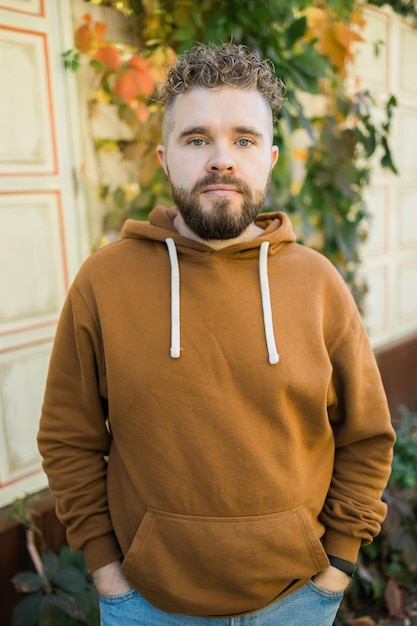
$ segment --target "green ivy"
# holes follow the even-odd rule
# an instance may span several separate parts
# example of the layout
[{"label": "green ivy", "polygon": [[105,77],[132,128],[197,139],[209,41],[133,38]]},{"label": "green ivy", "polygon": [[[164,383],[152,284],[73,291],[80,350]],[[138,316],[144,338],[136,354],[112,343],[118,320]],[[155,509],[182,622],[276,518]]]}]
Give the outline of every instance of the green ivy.
[{"label": "green ivy", "polygon": [[[316,4],[309,0],[271,1],[246,0],[243,11],[241,0],[153,0],[153,13],[158,17],[157,26],[149,27],[146,16],[149,0],[120,0],[107,3],[134,16],[139,48],[150,51],[165,44],[180,54],[197,42],[219,42],[232,40],[246,45],[272,61],[278,74],[283,78],[287,88],[287,102],[275,131],[275,141],[280,147],[280,158],[273,172],[267,210],[286,210],[293,218],[300,241],[318,249],[332,261],[344,277],[361,309],[367,285],[359,278],[360,257],[359,247],[365,236],[369,216],[364,200],[364,191],[369,184],[371,165],[377,152],[382,167],[396,172],[389,146],[390,125],[395,98],[389,99],[383,122],[374,121],[372,96],[366,92],[349,95],[344,84],[344,77],[318,49],[315,41],[306,39],[307,20],[301,11]],[[156,176],[155,185],[141,186],[140,197],[125,203],[119,191],[117,212],[120,221],[127,216],[144,217],[158,200],[165,202],[169,197],[168,185]],[[300,190],[295,191],[292,184],[291,134],[301,128],[310,139],[311,144],[305,169],[305,178]],[[333,110],[320,119],[311,119],[302,104],[301,94],[321,95],[323,91],[323,84],[330,85],[333,99]],[[358,3],[354,0],[328,0],[326,5],[338,20],[348,22]],[[356,121],[341,128],[339,115]]]},{"label": "green ivy", "polygon": [[[385,120],[379,124],[372,117],[372,95],[362,92],[349,97],[344,88],[343,79],[334,72],[328,58],[321,55],[314,42],[306,43],[304,39],[307,26],[306,18],[299,13],[313,3],[302,0],[284,3],[277,0],[268,3],[246,2],[244,11],[240,11],[240,0],[206,0],[202,3],[188,2],[189,16],[186,27],[176,27],[174,19],[170,20],[173,47],[180,53],[195,41],[215,41],[232,39],[258,50],[262,56],[270,58],[287,87],[288,105],[283,108],[275,139],[280,147],[280,159],[273,173],[269,208],[285,210],[294,216],[300,240],[310,245],[312,231],[320,231],[320,245],[315,246],[334,263],[348,284],[361,309],[367,286],[359,277],[360,256],[359,251],[369,214],[363,198],[363,191],[369,183],[372,157],[379,149],[381,165],[396,172],[389,147],[389,130],[395,99],[391,98],[387,104]],[[307,132],[312,142],[307,161],[305,181],[298,194],[291,193],[290,154],[291,134],[300,127]],[[300,92],[316,95],[322,93],[322,78],[333,79],[335,98],[335,111],[320,120],[312,120],[306,114],[299,97]],[[355,2],[329,1],[329,6],[339,18],[348,20],[355,6]],[[338,111],[355,117],[358,121],[352,128],[339,129]],[[167,13],[180,3],[161,2]]]}]

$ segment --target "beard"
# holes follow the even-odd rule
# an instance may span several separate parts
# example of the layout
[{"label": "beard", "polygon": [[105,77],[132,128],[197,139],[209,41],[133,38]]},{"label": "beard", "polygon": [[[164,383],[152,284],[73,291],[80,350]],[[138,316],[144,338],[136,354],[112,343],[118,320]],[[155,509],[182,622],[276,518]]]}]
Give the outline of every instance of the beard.
[{"label": "beard", "polygon": [[[239,237],[255,220],[257,215],[262,211],[269,187],[270,175],[264,190],[258,190],[253,193],[245,182],[236,180],[233,176],[214,174],[208,174],[189,191],[173,184],[172,180],[169,178],[172,196],[180,214],[188,228],[205,241],[214,240],[227,240]],[[210,209],[204,210],[200,204],[199,196],[208,185],[232,185],[242,195],[242,205],[240,209],[232,206],[232,198],[212,198]]]}]

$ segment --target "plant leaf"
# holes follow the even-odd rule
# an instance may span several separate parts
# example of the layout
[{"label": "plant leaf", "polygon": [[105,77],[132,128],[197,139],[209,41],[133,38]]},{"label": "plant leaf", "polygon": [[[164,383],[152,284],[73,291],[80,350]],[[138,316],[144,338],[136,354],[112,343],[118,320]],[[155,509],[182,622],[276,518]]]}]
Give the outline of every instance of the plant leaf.
[{"label": "plant leaf", "polygon": [[304,75],[315,78],[322,77],[326,77],[327,73],[328,65],[327,59],[318,55],[314,48],[310,47],[308,49],[292,57],[291,61],[291,65],[295,67],[298,71]]},{"label": "plant leaf", "polygon": [[396,619],[401,619],[407,616],[405,608],[405,601],[403,593],[396,582],[391,578],[388,582],[385,589],[384,595],[389,614],[392,617]]},{"label": "plant leaf", "polygon": [[59,569],[59,559],[58,555],[51,551],[48,551],[43,558],[44,576],[49,580],[55,576]]},{"label": "plant leaf", "polygon": [[288,47],[292,47],[296,41],[305,35],[307,27],[307,20],[306,16],[302,16],[302,17],[295,20],[291,23],[289,27],[285,32],[285,37],[286,43]]},{"label": "plant leaf", "polygon": [[[68,622],[68,616],[74,617],[78,618],[78,614],[75,598],[68,594],[58,592],[44,596],[41,601],[39,611],[39,626],[67,626]],[[82,621],[84,616],[82,613],[80,616]]]},{"label": "plant leaf", "polygon": [[19,573],[12,578],[12,581],[17,591],[21,593],[29,593],[43,589],[44,582],[42,578],[37,574],[33,572],[28,571],[24,571]]},{"label": "plant leaf", "polygon": [[38,622],[38,618],[39,608],[42,597],[42,593],[39,592],[33,593],[23,598],[13,609],[11,625],[14,626],[35,626]]},{"label": "plant leaf", "polygon": [[72,593],[76,593],[81,591],[85,588],[86,584],[86,580],[82,573],[74,566],[67,566],[62,569],[51,579],[54,584],[65,591]]}]

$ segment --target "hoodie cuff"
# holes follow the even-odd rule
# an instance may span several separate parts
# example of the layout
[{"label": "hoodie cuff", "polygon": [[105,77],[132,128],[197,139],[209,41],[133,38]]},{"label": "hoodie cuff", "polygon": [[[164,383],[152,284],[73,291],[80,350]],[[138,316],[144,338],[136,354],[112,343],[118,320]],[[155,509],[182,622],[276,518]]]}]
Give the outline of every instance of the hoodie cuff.
[{"label": "hoodie cuff", "polygon": [[89,573],[112,562],[116,561],[120,561],[124,558],[122,552],[114,534],[109,534],[97,538],[91,539],[85,543],[82,549],[83,554]]},{"label": "hoodie cuff", "polygon": [[322,539],[323,546],[327,554],[352,563],[356,563],[361,545],[361,539],[342,534],[332,529],[327,529]]}]

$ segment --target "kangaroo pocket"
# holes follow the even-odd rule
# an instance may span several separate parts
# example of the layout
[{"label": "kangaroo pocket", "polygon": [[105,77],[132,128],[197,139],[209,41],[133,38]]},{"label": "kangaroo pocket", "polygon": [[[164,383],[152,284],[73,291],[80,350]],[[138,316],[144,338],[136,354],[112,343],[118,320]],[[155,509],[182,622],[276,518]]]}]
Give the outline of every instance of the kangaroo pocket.
[{"label": "kangaroo pocket", "polygon": [[327,557],[307,515],[302,507],[284,513],[246,517],[207,517],[180,515],[149,509],[145,515],[122,566],[123,571],[144,597],[160,609],[169,612],[200,616],[233,615],[260,609],[271,602],[295,579],[307,579],[328,565]]}]

